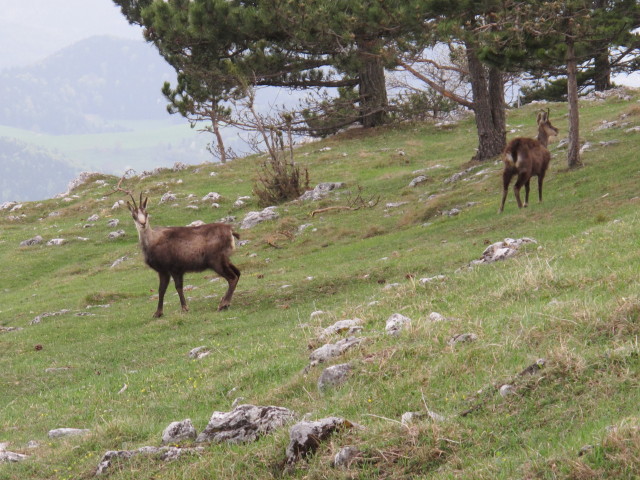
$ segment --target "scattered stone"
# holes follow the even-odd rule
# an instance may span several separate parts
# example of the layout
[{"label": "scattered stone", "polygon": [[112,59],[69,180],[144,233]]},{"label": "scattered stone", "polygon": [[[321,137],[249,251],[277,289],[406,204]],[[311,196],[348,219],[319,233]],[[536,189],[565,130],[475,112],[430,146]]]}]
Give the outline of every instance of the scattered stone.
[{"label": "scattered stone", "polygon": [[340,364],[338,365],[331,366],[324,369],[319,378],[317,384],[318,390],[322,391],[330,387],[337,387],[345,383],[347,380],[352,368],[350,364]]},{"label": "scattered stone", "polygon": [[428,177],[424,175],[420,175],[412,180],[409,184],[409,187],[416,187],[416,186],[426,182],[428,179]]},{"label": "scattered stone", "polygon": [[9,202],[4,202],[0,204],[0,211],[12,209],[15,205],[17,205],[17,202],[11,201],[7,201]]},{"label": "scattered stone", "polygon": [[405,316],[398,313],[395,313],[387,319],[385,329],[388,335],[397,335],[404,329],[411,325],[411,319]]},{"label": "scattered stone", "polygon": [[211,353],[209,349],[208,349],[204,346],[201,346],[194,348],[189,352],[188,357],[194,359],[199,359],[203,358],[207,356]]},{"label": "scattered stone", "polygon": [[471,167],[463,171],[453,174],[452,176],[444,180],[444,183],[452,183],[456,182],[460,180],[472,172],[474,167]]},{"label": "scattered stone", "polygon": [[341,182],[326,182],[318,184],[313,190],[310,190],[302,194],[297,200],[305,201],[307,200],[316,201],[326,197],[331,191],[345,187],[345,183]]},{"label": "scattered stone", "polygon": [[326,314],[326,312],[319,310],[315,311],[310,314],[310,319],[313,319],[322,315]]},{"label": "scattered stone", "polygon": [[184,208],[195,210],[199,210],[199,207],[195,205],[188,205]]},{"label": "scattered stone", "polygon": [[438,322],[447,320],[445,319],[447,318],[437,312],[431,312],[429,315],[429,320],[433,322]]},{"label": "scattered stone", "polygon": [[[337,322],[329,327],[325,328],[319,335],[319,339],[322,340],[332,335],[346,332],[351,335],[361,331],[362,327],[361,326],[363,322],[361,319],[356,318],[352,319],[342,320]],[[314,318],[312,313],[312,318]]]},{"label": "scattered stone", "polygon": [[589,142],[585,142],[580,149],[579,152],[581,154],[591,149],[593,145]]},{"label": "scattered stone", "polygon": [[439,414],[430,410],[425,411],[415,412],[406,412],[402,415],[401,420],[402,424],[407,425],[415,422],[427,417],[436,422],[443,422],[447,418]]},{"label": "scattered stone", "polygon": [[29,323],[29,325],[33,325],[41,323],[42,319],[49,317],[57,316],[65,314],[70,312],[72,310],[68,309],[62,309],[62,310],[55,312],[47,312],[37,316]]},{"label": "scattered stone", "polygon": [[386,284],[383,288],[383,290],[387,291],[388,290],[392,290],[400,287],[402,285],[399,283],[389,283],[391,284]]},{"label": "scattered stone", "polygon": [[471,265],[490,263],[510,258],[514,256],[522,245],[532,243],[537,243],[534,239],[526,237],[518,239],[505,238],[502,242],[497,242],[487,247],[482,254],[482,258],[471,262]]},{"label": "scattered stone", "polygon": [[442,211],[442,215],[445,216],[456,216],[461,213],[461,210],[457,208],[453,208],[451,209]]},{"label": "scattered stone", "polygon": [[397,208],[404,205],[406,205],[410,202],[402,201],[400,202],[391,202],[386,204],[385,206],[388,208]]},{"label": "scattered stone", "polygon": [[42,243],[43,239],[40,235],[36,235],[35,237],[25,240],[20,243],[20,246],[29,246],[38,245]]},{"label": "scattered stone", "polygon": [[163,194],[160,200],[160,204],[168,202],[175,201],[177,198],[175,194],[168,192],[164,194]]},{"label": "scattered stone", "polygon": [[234,409],[239,405],[245,400],[245,397],[238,397],[234,399],[232,403],[231,408]]},{"label": "scattered stone", "polygon": [[341,448],[335,456],[333,462],[333,468],[341,468],[348,469],[353,463],[358,461],[361,457],[361,452],[358,448],[351,446],[346,446]]},{"label": "scattered stone", "polygon": [[108,239],[114,239],[119,238],[125,235],[126,233],[124,230],[120,229],[119,230],[111,232],[108,235]]},{"label": "scattered stone", "polygon": [[[640,126],[635,126],[630,128],[629,128],[625,130],[625,133],[639,133],[640,131]],[[0,209],[1,211],[1,207]]]},{"label": "scattered stone", "polygon": [[298,460],[302,459],[316,451],[322,441],[326,440],[331,434],[338,430],[357,427],[356,425],[342,418],[336,417],[330,417],[317,421],[310,422],[308,421],[299,422],[290,429],[290,441],[286,450],[286,463],[291,468]]},{"label": "scattered stone", "polygon": [[107,224],[108,227],[117,227],[119,224],[119,219],[112,219],[108,221]]},{"label": "scattered stone", "polygon": [[120,208],[125,205],[125,201],[123,200],[119,200],[115,202],[111,208],[113,210],[119,209]]},{"label": "scattered stone", "polygon": [[66,243],[66,240],[61,238],[55,238],[50,240],[45,244],[48,246],[58,246],[62,245]]},{"label": "scattered stone", "polygon": [[188,227],[192,227],[205,225],[205,222],[201,220],[196,220],[187,225]]},{"label": "scattered stone", "polygon": [[96,214],[92,214],[87,220],[87,222],[95,222],[99,220],[100,216]]},{"label": "scattered stone", "polygon": [[592,445],[587,444],[587,445],[582,446],[578,452],[578,456],[583,456],[591,452],[594,448],[594,446]]},{"label": "scattered stone", "polygon": [[108,451],[104,454],[96,471],[96,475],[102,475],[108,472],[114,459],[129,459],[135,456],[142,455],[146,456],[159,455],[160,461],[173,461],[185,454],[201,454],[205,449],[201,447],[191,448],[181,448],[170,446],[159,447],[147,446],[136,450],[124,451]]},{"label": "scattered stone", "polygon": [[600,141],[599,144],[602,147],[607,147],[621,143],[620,142],[620,140],[614,139],[613,140],[607,141]]},{"label": "scattered stone", "polygon": [[0,450],[0,463],[10,463],[8,462],[16,463],[24,460],[28,457],[26,455],[8,451]]},{"label": "scattered stone", "polygon": [[470,342],[476,341],[478,338],[476,334],[472,333],[465,333],[461,334],[458,334],[449,339],[448,344],[450,345],[454,345],[459,343]]},{"label": "scattered stone", "polygon": [[248,229],[253,227],[262,222],[272,220],[279,218],[279,215],[276,210],[276,206],[272,206],[266,208],[260,212],[248,212],[240,225],[240,229]]},{"label": "scattered stone", "polygon": [[113,262],[110,268],[114,268],[129,258],[126,256],[124,256],[119,258]]},{"label": "scattered stone", "polygon": [[615,121],[611,121],[603,120],[600,124],[600,125],[593,129],[594,132],[609,129],[614,128],[618,126],[618,122],[614,120]]},{"label": "scattered stone", "polygon": [[516,393],[515,389],[513,385],[505,384],[500,387],[499,392],[502,397],[506,397],[512,395]]},{"label": "scattered stone", "polygon": [[197,436],[196,442],[211,442],[244,443],[254,441],[293,420],[295,414],[290,410],[282,407],[270,406],[256,406],[247,404],[238,406],[230,412],[214,412],[205,430]]},{"label": "scattered stone", "polygon": [[188,167],[188,165],[187,165],[182,162],[175,162],[172,168],[173,171],[175,172],[187,169]]},{"label": "scattered stone", "polygon": [[420,285],[424,285],[438,281],[444,281],[447,277],[443,275],[436,275],[436,276],[424,278],[419,279],[419,283]]},{"label": "scattered stone", "polygon": [[536,373],[540,370],[545,367],[547,361],[543,358],[541,358],[537,360],[533,364],[524,369],[519,375],[522,376],[528,375],[532,375]]},{"label": "scattered stone", "polygon": [[237,208],[243,207],[245,205],[245,201],[239,199],[234,202],[233,206]]},{"label": "scattered stone", "polygon": [[216,202],[222,199],[222,197],[219,193],[215,192],[209,192],[209,193],[202,197],[202,201],[209,201]]},{"label": "scattered stone", "polygon": [[48,432],[48,437],[54,439],[52,438],[57,438],[73,436],[82,436],[87,435],[91,433],[89,429],[65,428],[59,428],[57,429],[53,429]]},{"label": "scattered stone", "polygon": [[325,362],[344,353],[349,349],[357,345],[363,341],[363,338],[349,337],[332,344],[326,344],[312,352],[309,358],[311,362],[311,365],[315,365],[319,363]]},{"label": "scattered stone", "polygon": [[180,422],[173,422],[166,427],[162,434],[162,445],[172,444],[176,444],[184,440],[195,440],[197,436],[197,433],[190,419],[186,419]]},{"label": "scattered stone", "polygon": [[10,332],[23,330],[23,328],[19,327],[6,327],[0,326],[0,333],[5,333]]},{"label": "scattered stone", "polygon": [[34,440],[30,440],[27,444],[27,448],[32,449],[38,448],[40,447],[40,443]]},{"label": "scattered stone", "polygon": [[10,208],[9,212],[13,212],[19,210],[23,208],[23,204],[15,204]]}]

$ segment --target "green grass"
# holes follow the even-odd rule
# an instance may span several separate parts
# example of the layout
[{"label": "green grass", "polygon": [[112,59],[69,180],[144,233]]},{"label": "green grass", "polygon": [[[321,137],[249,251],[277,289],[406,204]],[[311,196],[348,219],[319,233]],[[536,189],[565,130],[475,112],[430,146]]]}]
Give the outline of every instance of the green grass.
[{"label": "green grass", "polygon": [[[583,168],[568,172],[564,152],[552,146],[553,162],[546,179],[544,203],[538,204],[534,187],[530,207],[518,212],[511,192],[503,214],[497,215],[501,186],[501,164],[478,165],[467,180],[444,184],[445,179],[467,167],[476,142],[471,118],[446,131],[427,124],[408,124],[365,132],[353,131],[298,149],[295,159],[309,169],[313,183],[344,180],[352,193],[362,186],[363,197],[381,197],[376,207],[309,215],[314,209],[347,204],[344,190],[315,204],[294,202],[278,207],[281,219],[239,232],[249,244],[238,248],[233,260],[243,273],[230,310],[220,313],[214,310],[226,286],[210,272],[186,275],[190,312],[182,314],[172,285],[167,293],[164,318],[153,319],[158,276],[143,264],[133,223],[126,209],[110,210],[118,196],[92,182],[79,188],[73,201],[52,200],[24,205],[24,218],[9,221],[7,211],[0,215],[0,327],[22,327],[0,335],[0,442],[31,457],[20,464],[0,464],[0,479],[91,479],[104,451],[160,444],[161,431],[171,422],[189,417],[200,432],[214,410],[229,411],[236,396],[251,404],[284,406],[313,419],[339,415],[366,428],[337,433],[288,476],[295,478],[400,478],[469,479],[634,478],[640,466],[639,401],[640,334],[638,175],[636,157],[640,136],[616,130],[593,131],[596,125],[626,113],[631,126],[640,124],[637,93],[632,102],[583,103],[581,110],[582,138],[593,143],[616,138],[621,143],[585,152]],[[166,171],[126,186],[149,193],[152,225],[185,225],[197,219],[212,221],[258,209],[255,197],[240,209],[232,205],[238,196],[250,195],[260,160],[250,157],[222,165],[207,164],[179,172]],[[289,433],[285,428],[250,445],[207,445],[204,454],[168,463],[142,457],[117,463],[108,478],[141,479],[280,478]],[[354,374],[343,387],[322,394],[315,387],[323,365],[306,370],[310,349],[319,346],[315,329],[355,316],[363,320],[366,341],[334,362],[353,362]],[[490,242],[527,236],[537,240],[506,262],[468,268]],[[359,446],[365,460],[347,471],[330,468],[331,457],[344,445]],[[186,209],[188,193],[200,198],[212,190],[222,194],[221,209]],[[384,334],[385,320],[396,311],[413,319],[412,327],[395,338]],[[398,423],[403,412],[424,410],[425,405],[448,419],[437,423],[427,419],[404,427]],[[521,134],[534,134],[534,108],[510,112],[509,124],[522,125]],[[46,431],[60,427],[90,428],[89,437],[50,441]],[[37,234],[68,239],[62,247],[18,247],[20,242]],[[552,121],[566,136],[565,104],[553,104]],[[109,218],[119,218],[126,237],[107,240]],[[425,184],[409,189],[415,171],[435,166]],[[476,342],[450,346],[447,342],[454,334],[475,332]],[[546,366],[536,375],[522,376],[518,373],[542,357]],[[187,357],[189,350],[202,344],[212,351],[198,362]],[[178,194],[177,207],[157,203],[167,190]],[[35,316],[64,309],[71,311],[30,325]],[[517,394],[502,398],[497,388],[509,382]],[[422,286],[417,279],[441,274],[447,279]],[[427,318],[435,310],[452,320],[434,323]],[[463,209],[455,218],[438,214],[455,206]],[[101,216],[93,228],[82,228],[94,212]],[[408,204],[390,209],[386,203],[403,201]],[[123,255],[129,258],[112,269],[111,264]],[[34,450],[25,445],[33,439],[41,445]],[[328,313],[310,320],[315,309]],[[299,225],[313,225],[297,234]],[[112,187],[118,180],[104,176]],[[581,447],[593,446],[579,457]]]}]

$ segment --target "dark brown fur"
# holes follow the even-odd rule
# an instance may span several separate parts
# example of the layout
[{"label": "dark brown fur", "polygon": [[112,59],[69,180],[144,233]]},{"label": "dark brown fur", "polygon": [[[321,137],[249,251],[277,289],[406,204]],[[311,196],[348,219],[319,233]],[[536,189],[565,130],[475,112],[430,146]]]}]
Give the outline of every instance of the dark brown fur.
[{"label": "dark brown fur", "polygon": [[200,272],[210,268],[228,281],[228,289],[217,309],[222,310],[229,307],[233,293],[239,280],[240,271],[228,260],[235,247],[234,237],[239,238],[230,225],[219,223],[215,223],[192,227],[165,227],[151,228],[146,210],[147,199],[143,200],[140,196],[140,206],[128,204],[130,210],[139,234],[140,243],[147,265],[156,271],[159,277],[158,304],[154,317],[162,317],[164,296],[171,278],[173,278],[183,311],[189,311],[183,292],[183,275],[188,272]]},{"label": "dark brown fur", "polygon": [[[505,166],[503,173],[503,194],[499,214],[503,211],[511,178],[518,176],[514,188],[514,192],[519,209],[528,205],[530,186],[530,180],[532,176],[538,176],[538,183],[539,201],[542,202],[542,188],[544,179],[551,157],[547,148],[550,137],[557,135],[558,129],[551,124],[548,117],[549,112],[539,112],[537,120],[539,130],[537,139],[523,137],[515,138],[508,143],[503,154],[503,159]],[[520,188],[525,185],[525,202],[523,206],[520,197]]]}]

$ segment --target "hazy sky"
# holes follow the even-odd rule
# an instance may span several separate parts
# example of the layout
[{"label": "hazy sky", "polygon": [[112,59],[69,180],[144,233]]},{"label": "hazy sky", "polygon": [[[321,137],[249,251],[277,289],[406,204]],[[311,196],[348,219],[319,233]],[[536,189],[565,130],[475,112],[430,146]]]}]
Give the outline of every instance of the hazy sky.
[{"label": "hazy sky", "polygon": [[112,0],[0,0],[0,37],[3,52],[0,56],[0,68],[17,65],[25,65],[44,58],[62,48],[94,35],[110,35],[127,38],[142,39],[142,34],[140,28],[130,25]]}]

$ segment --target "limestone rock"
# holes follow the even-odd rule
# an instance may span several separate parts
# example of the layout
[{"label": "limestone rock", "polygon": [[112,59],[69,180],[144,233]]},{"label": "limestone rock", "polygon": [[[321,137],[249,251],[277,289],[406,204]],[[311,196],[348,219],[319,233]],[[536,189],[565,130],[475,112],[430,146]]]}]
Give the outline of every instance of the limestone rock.
[{"label": "limestone rock", "polygon": [[88,435],[91,431],[87,429],[69,428],[59,428],[55,429],[49,431],[48,434],[49,438],[58,438],[72,436],[81,436]]},{"label": "limestone rock", "polygon": [[196,359],[200,359],[205,357],[209,355],[211,351],[204,346],[200,346],[195,348],[194,348],[188,353],[189,358]]},{"label": "limestone rock", "polygon": [[480,259],[472,261],[471,264],[473,265],[477,264],[490,263],[510,258],[514,256],[522,245],[532,243],[537,243],[533,238],[524,237],[523,238],[517,239],[506,238],[502,241],[488,246],[484,251]]},{"label": "limestone rock", "polygon": [[162,447],[147,446],[134,450],[108,451],[104,454],[96,471],[96,476],[105,474],[110,470],[113,459],[128,459],[139,455],[150,456],[157,455],[161,461],[173,461],[185,454],[199,454],[205,450],[201,447],[192,448]]},{"label": "limestone rock", "polygon": [[41,244],[43,241],[43,237],[39,236],[41,235],[36,235],[35,237],[25,240],[20,243],[20,246],[31,246]]},{"label": "limestone rock", "polygon": [[299,422],[290,429],[290,441],[286,450],[286,462],[288,466],[292,466],[299,460],[316,451],[322,441],[326,440],[331,434],[338,430],[346,428],[354,428],[354,424],[342,418],[336,417],[330,417],[315,421],[307,421]]},{"label": "limestone rock", "polygon": [[357,318],[353,319],[348,319],[339,321],[332,325],[326,328],[320,333],[319,338],[322,340],[332,335],[346,332],[351,335],[362,330],[361,323],[362,325],[362,320]]},{"label": "limestone rock", "polygon": [[57,246],[62,245],[66,243],[66,240],[61,238],[50,239],[46,244],[48,246]]},{"label": "limestone rock", "polygon": [[294,412],[283,407],[269,406],[256,406],[247,404],[238,406],[230,412],[214,412],[205,430],[197,436],[196,442],[214,442],[243,443],[255,441],[261,436],[267,434],[294,419]]},{"label": "limestone rock", "polygon": [[424,175],[420,175],[412,180],[409,184],[409,187],[416,187],[416,186],[426,182],[428,179],[428,177]]},{"label": "limestone rock", "polygon": [[336,387],[344,384],[347,380],[352,368],[350,364],[340,364],[338,365],[330,366],[323,370],[319,378],[317,385],[319,390],[324,390],[330,387]]},{"label": "limestone rock", "polygon": [[402,330],[411,325],[411,319],[405,316],[398,313],[395,313],[387,319],[385,329],[388,335],[395,335],[399,334]]},{"label": "limestone rock", "polygon": [[209,192],[208,194],[203,197],[202,196],[202,201],[209,201],[216,202],[222,199],[222,197],[219,193],[215,192]]},{"label": "limestone rock", "polygon": [[332,344],[326,344],[319,348],[313,351],[309,357],[312,365],[324,362],[330,359],[338,356],[345,352],[349,349],[363,341],[363,338],[349,337]]},{"label": "limestone rock", "polygon": [[119,219],[112,219],[107,222],[107,226],[112,227],[117,227],[119,223]]},{"label": "limestone rock", "polygon": [[325,182],[319,184],[312,190],[308,191],[301,195],[298,199],[303,201],[307,200],[316,201],[326,197],[332,190],[343,188],[346,184],[342,182]]},{"label": "limestone rock", "polygon": [[23,461],[28,457],[26,455],[4,450],[0,450],[0,463],[5,463],[11,462],[13,463]]},{"label": "limestone rock", "polygon": [[248,229],[253,227],[262,222],[272,220],[279,218],[279,215],[276,210],[276,206],[272,206],[264,209],[260,212],[248,212],[240,225],[240,229]]},{"label": "limestone rock", "polygon": [[108,234],[108,238],[111,239],[115,239],[123,236],[127,233],[125,231],[120,229],[120,230],[115,231]]},{"label": "limestone rock", "polygon": [[449,345],[454,345],[459,343],[472,342],[477,340],[478,338],[476,334],[472,333],[465,333],[461,334],[458,334],[453,336],[448,342]]},{"label": "limestone rock", "polygon": [[186,419],[179,422],[173,422],[166,427],[162,434],[162,444],[164,445],[177,443],[184,440],[195,440],[197,436],[197,433],[190,419]]},{"label": "limestone rock", "polygon": [[333,462],[333,466],[336,468],[348,468],[361,457],[361,451],[356,447],[350,446],[346,446],[341,448],[335,456]]}]

